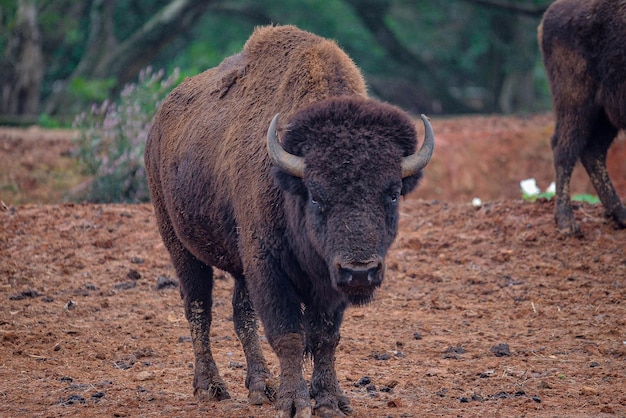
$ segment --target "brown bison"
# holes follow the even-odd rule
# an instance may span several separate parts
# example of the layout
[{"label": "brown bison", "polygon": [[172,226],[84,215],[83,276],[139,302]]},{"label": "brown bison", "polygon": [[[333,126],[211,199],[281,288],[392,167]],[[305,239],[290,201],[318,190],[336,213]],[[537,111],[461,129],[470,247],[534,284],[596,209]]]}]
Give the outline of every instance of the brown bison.
[{"label": "brown bison", "polygon": [[620,129],[626,128],[626,0],[557,0],[547,10],[539,27],[539,42],[551,89],[556,119],[555,131],[551,141],[556,175],[556,222],[559,229],[579,235],[580,229],[573,216],[570,200],[570,178],[576,162],[580,159],[608,215],[612,217],[620,227],[626,227],[626,211],[609,177],[606,166],[607,151]]},{"label": "brown bison", "polygon": [[[228,271],[234,278],[233,321],[247,360],[246,384],[251,404],[274,402],[283,416],[311,416],[311,397],[318,416],[340,416],[351,411],[349,401],[340,388],[333,363],[345,307],[367,303],[384,278],[386,254],[398,230],[398,199],[415,187],[432,155],[434,142],[432,128],[424,116],[425,140],[418,153],[414,121],[399,109],[367,97],[363,79],[357,67],[335,43],[290,26],[257,28],[240,53],[230,57],[217,67],[186,80],[168,96],[156,116],[146,145],[145,162],[159,229],[180,280],[181,292],[192,338],[195,357],[194,393],[198,399],[224,399],[230,397],[211,354],[210,337],[213,267]],[[259,344],[255,312],[259,314],[268,340],[280,362],[280,385],[275,388]],[[311,355],[314,364],[309,389],[302,374],[304,353]]]}]

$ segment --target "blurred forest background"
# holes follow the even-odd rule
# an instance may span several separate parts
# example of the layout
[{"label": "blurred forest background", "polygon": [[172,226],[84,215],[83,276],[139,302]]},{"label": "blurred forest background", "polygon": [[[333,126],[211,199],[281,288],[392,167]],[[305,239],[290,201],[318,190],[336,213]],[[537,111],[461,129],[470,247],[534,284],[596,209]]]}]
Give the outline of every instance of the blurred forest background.
[{"label": "blurred forest background", "polygon": [[0,0],[0,124],[39,123],[43,125],[68,125],[76,115],[92,103],[119,96],[127,83],[136,82],[141,70],[149,66],[169,74],[178,68],[182,77],[193,75],[218,64],[225,57],[239,51],[256,26],[267,24],[292,24],[337,41],[363,71],[372,95],[400,106],[413,113],[444,114],[484,113],[521,113],[542,111],[550,108],[550,98],[536,38],[536,29],[549,0],[168,0]]}]

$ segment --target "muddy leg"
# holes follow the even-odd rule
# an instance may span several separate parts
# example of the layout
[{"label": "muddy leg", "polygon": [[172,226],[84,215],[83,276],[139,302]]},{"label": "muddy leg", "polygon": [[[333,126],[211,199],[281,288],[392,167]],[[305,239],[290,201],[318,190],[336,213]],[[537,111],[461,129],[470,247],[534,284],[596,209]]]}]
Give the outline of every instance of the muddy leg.
[{"label": "muddy leg", "polygon": [[307,326],[308,348],[314,360],[314,367],[311,382],[311,395],[315,400],[315,415],[323,417],[343,417],[352,413],[349,400],[344,394],[339,385],[335,369],[335,351],[340,339],[340,328],[345,307],[341,307],[333,314],[307,311],[305,322]]},{"label": "muddy leg", "polygon": [[589,129],[583,129],[577,121],[570,120],[566,122],[558,119],[557,115],[557,122],[554,135],[551,142],[555,169],[556,198],[556,205],[555,218],[559,231],[577,236],[581,236],[581,230],[574,217],[571,204],[570,181],[573,169],[584,147],[588,140],[589,133]]},{"label": "muddy leg", "polygon": [[235,288],[233,296],[233,317],[235,329],[244,351],[246,358],[247,368],[246,387],[249,391],[248,399],[250,404],[256,405],[267,404],[275,401],[277,383],[272,377],[267,367],[261,348],[258,336],[258,331],[255,312],[249,297],[248,291],[243,277],[235,277]]},{"label": "muddy leg", "polygon": [[171,225],[167,212],[162,204],[163,200],[159,195],[160,189],[156,188],[151,190],[155,203],[155,208],[159,229],[165,245],[169,252],[178,277],[180,281],[180,290],[184,305],[185,314],[189,324],[195,360],[193,388],[196,399],[201,400],[221,400],[230,398],[225,384],[220,376],[210,348],[210,329],[212,318],[212,311],[213,269],[196,258],[186,249],[178,239]]},{"label": "muddy leg", "polygon": [[262,321],[266,336],[279,361],[280,367],[280,381],[275,404],[279,416],[303,418],[311,416],[311,400],[306,382],[303,376],[303,365],[305,350],[302,302],[292,283],[277,266],[281,266],[282,260],[273,258],[273,254],[268,253],[266,248],[262,248],[257,252],[266,254],[260,264],[255,258],[250,262],[246,271],[246,283],[255,311]]},{"label": "muddy leg", "polygon": [[610,125],[608,121],[604,117],[599,120],[593,132],[593,139],[582,152],[581,161],[586,170],[593,185],[605,209],[607,215],[612,217],[620,228],[626,227],[626,211],[617,193],[609,176],[606,165],[606,158],[608,150],[617,133],[617,129]]},{"label": "muddy leg", "polygon": [[280,382],[276,406],[279,411],[279,417],[284,418],[292,417],[299,418],[307,418],[311,417],[311,408],[310,397],[305,380],[302,375],[302,371],[304,356],[304,347],[303,336],[298,333],[289,333],[271,339],[270,342],[279,359],[281,371]]},{"label": "muddy leg", "polygon": [[212,320],[212,301],[213,271],[211,267],[202,263],[185,250],[181,251],[173,254],[172,259],[180,281],[181,296],[184,302],[185,314],[189,323],[195,360],[194,380],[193,384],[195,397],[200,400],[221,400],[231,398],[220,376],[210,348],[210,328]]}]

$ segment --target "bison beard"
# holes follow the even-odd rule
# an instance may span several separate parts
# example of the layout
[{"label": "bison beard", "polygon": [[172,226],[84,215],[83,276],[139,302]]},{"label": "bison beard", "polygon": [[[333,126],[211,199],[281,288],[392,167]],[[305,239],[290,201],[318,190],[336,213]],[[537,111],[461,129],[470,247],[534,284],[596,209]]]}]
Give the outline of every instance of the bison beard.
[{"label": "bison beard", "polygon": [[[249,403],[257,404],[275,402],[282,416],[310,417],[312,397],[317,416],[342,416],[351,412],[349,401],[338,385],[334,364],[344,310],[351,304],[361,305],[370,301],[376,288],[382,284],[385,268],[384,258],[398,230],[398,199],[416,186],[432,154],[434,138],[428,119],[422,117],[427,135],[418,153],[415,123],[400,109],[367,98],[362,76],[349,58],[332,42],[290,26],[257,28],[241,53],[229,58],[216,68],[186,80],[170,94],[155,117],[146,148],[145,162],[159,229],[180,280],[186,316],[189,321],[195,358],[194,393],[198,399],[219,400],[230,397],[218,371],[209,344],[214,266],[230,273],[234,277],[233,322],[246,356]],[[255,311],[260,315],[268,341],[278,357],[281,371],[278,388],[269,371],[259,344]],[[303,355],[307,352],[314,361],[309,388],[302,374]]]},{"label": "bison beard", "polygon": [[626,128],[626,49],[624,41],[626,37],[626,2],[605,0],[560,0],[553,3],[547,10],[539,27],[539,41],[552,93],[556,122],[555,131],[551,141],[553,151],[556,180],[556,205],[555,218],[559,230],[575,235],[581,235],[580,227],[574,218],[570,198],[570,178],[576,162],[580,159],[608,215],[622,228],[626,227],[626,211],[609,177],[606,165],[607,152],[619,130]]}]

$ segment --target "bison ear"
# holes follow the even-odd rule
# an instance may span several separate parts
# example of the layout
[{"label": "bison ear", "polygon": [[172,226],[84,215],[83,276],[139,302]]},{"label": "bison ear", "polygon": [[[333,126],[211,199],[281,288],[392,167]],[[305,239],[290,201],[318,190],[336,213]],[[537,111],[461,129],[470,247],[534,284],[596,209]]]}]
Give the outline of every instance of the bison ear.
[{"label": "bison ear", "polygon": [[296,195],[300,195],[307,199],[308,192],[301,178],[293,176],[274,166],[271,170],[273,176],[276,184],[280,189],[288,193]]},{"label": "bison ear", "polygon": [[402,184],[401,195],[405,196],[409,193],[416,187],[423,176],[422,171],[419,171],[419,172],[413,175],[406,177],[402,179]]}]

